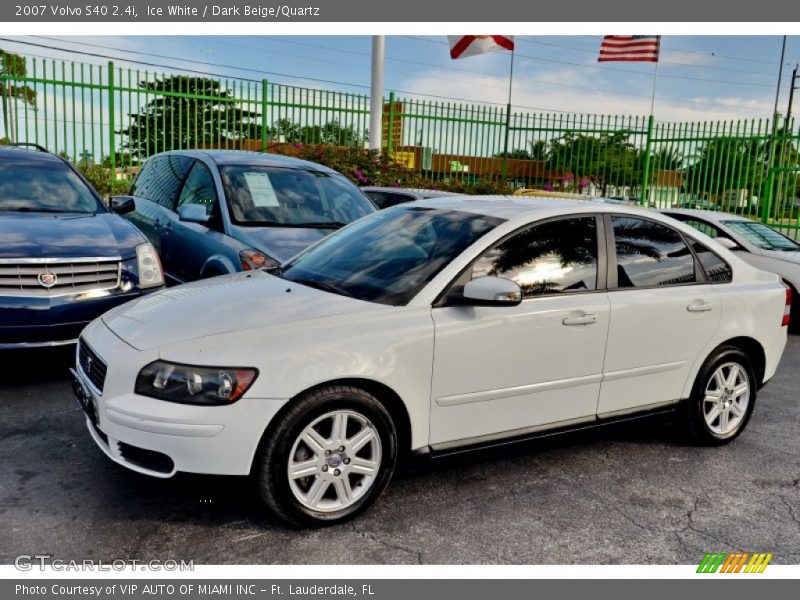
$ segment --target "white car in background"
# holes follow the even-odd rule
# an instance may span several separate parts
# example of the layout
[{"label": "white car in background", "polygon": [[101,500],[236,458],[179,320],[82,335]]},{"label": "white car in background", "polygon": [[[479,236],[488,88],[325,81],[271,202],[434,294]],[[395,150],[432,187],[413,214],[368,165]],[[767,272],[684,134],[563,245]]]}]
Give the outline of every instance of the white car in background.
[{"label": "white car in background", "polygon": [[[766,225],[741,216],[706,210],[666,209],[661,212],[681,221],[704,233],[729,249],[735,251],[743,260],[759,268],[776,274],[791,287],[794,299],[793,308],[796,315],[800,313],[800,243],[786,236]],[[800,318],[795,320],[792,326],[792,332],[800,332]]]},{"label": "white car in background", "polygon": [[454,197],[403,204],[360,219],[283,264],[274,274],[256,270],[179,286],[113,310],[87,327],[80,338],[73,383],[95,442],[114,461],[134,471],[164,478],[180,472],[254,476],[266,505],[287,521],[299,524],[335,523],[354,516],[374,502],[388,483],[400,455],[442,453],[666,412],[674,414],[697,442],[710,445],[726,444],[743,431],[754,409],[757,390],[774,375],[787,342],[789,291],[775,275],[755,269],[696,230],[656,213],[618,206],[551,199]]}]

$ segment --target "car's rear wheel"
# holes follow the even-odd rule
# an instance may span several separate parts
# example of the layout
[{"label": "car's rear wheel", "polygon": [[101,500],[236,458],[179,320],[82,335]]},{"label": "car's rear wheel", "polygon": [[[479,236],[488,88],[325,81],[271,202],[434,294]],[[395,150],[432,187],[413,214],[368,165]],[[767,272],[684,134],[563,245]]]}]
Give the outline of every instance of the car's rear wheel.
[{"label": "car's rear wheel", "polygon": [[256,483],[263,500],[279,516],[290,523],[300,525],[318,525],[338,523],[354,517],[372,504],[388,484],[395,466],[397,453],[397,437],[390,415],[379,401],[366,391],[350,386],[327,386],[308,393],[295,401],[270,429],[255,466]]},{"label": "car's rear wheel", "polygon": [[741,434],[750,419],[755,405],[757,384],[750,358],[738,348],[731,346],[725,346],[716,350],[706,361],[698,374],[688,406],[688,428],[692,437],[696,442],[707,445],[720,445],[731,441]]}]

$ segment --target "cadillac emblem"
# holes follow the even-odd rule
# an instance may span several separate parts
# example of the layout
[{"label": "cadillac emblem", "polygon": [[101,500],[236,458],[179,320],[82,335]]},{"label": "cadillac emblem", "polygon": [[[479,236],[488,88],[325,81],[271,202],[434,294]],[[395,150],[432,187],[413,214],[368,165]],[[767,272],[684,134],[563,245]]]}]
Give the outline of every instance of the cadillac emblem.
[{"label": "cadillac emblem", "polygon": [[57,275],[49,271],[45,271],[38,274],[38,280],[39,284],[45,288],[50,288],[57,284]]}]

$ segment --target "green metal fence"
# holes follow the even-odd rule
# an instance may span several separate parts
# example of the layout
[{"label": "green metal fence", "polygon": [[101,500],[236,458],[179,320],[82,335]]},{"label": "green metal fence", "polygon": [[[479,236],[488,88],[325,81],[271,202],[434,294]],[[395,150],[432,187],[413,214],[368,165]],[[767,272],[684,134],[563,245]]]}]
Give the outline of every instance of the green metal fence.
[{"label": "green metal fence", "polygon": [[[495,106],[402,98],[391,92],[383,103],[383,152],[433,182],[506,180],[519,187],[592,196],[630,198],[657,207],[675,206],[718,209],[758,218],[796,236],[800,235],[800,132],[792,121],[748,120],[688,123],[661,123],[651,117],[554,113],[511,113]],[[0,74],[4,136],[12,141],[34,142],[67,156],[75,162],[102,164],[116,178],[127,178],[142,159],[164,150],[209,147],[285,152],[288,146],[307,143],[364,148],[368,137],[369,98],[363,95],[281,85],[264,80],[218,79],[202,75],[160,73],[120,67],[28,58],[23,74]]]}]

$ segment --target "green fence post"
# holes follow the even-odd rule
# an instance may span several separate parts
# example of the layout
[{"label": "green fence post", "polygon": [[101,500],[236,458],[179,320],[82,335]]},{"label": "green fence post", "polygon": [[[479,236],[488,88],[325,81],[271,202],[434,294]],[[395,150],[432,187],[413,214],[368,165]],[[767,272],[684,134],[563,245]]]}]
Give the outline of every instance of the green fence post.
[{"label": "green fence post", "polygon": [[651,113],[648,120],[643,168],[642,183],[642,187],[640,195],[640,205],[646,205],[647,201],[648,188],[650,175],[650,163],[652,148],[652,143],[654,124],[654,117]]},{"label": "green fence post", "polygon": [[510,101],[507,105],[506,114],[505,125],[504,146],[502,164],[502,175],[504,182],[507,178],[509,138],[511,123],[511,105]]},{"label": "green fence post", "polygon": [[778,113],[773,114],[771,137],[770,136],[766,175],[766,184],[762,194],[763,201],[761,205],[761,221],[766,224],[769,220],[769,214],[771,210],[773,188],[774,182],[774,168],[776,137],[777,133]]},{"label": "green fence post", "polygon": [[[108,101],[109,117],[108,121],[109,125],[109,160],[112,182],[116,176],[115,168],[116,164],[115,137],[114,124],[115,118],[114,83],[114,65],[113,61],[108,61],[108,76],[107,87],[109,96]],[[102,155],[101,158],[100,156],[102,164]]]},{"label": "green fence post", "polygon": [[261,151],[266,153],[267,145],[267,112],[268,102],[267,98],[268,92],[268,79],[262,79],[261,118]]},{"label": "green fence post", "polygon": [[393,146],[393,123],[395,115],[395,96],[393,90],[389,95],[388,123],[387,126],[387,140],[385,150],[385,154],[387,158],[391,157]]}]

